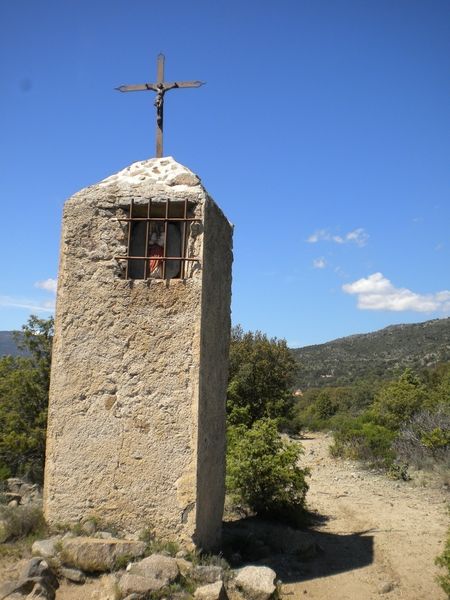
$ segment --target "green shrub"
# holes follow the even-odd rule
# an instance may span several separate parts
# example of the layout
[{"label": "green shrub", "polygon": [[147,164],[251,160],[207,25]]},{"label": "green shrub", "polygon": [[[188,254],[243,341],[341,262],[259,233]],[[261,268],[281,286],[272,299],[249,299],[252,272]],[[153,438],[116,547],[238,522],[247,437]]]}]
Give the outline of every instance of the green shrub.
[{"label": "green shrub", "polygon": [[303,450],[299,444],[282,440],[278,433],[275,420],[263,419],[255,422],[249,430],[244,426],[230,426],[228,432],[227,477],[227,490],[236,503],[242,503],[259,515],[284,519],[297,524],[302,520],[305,506],[305,497],[308,487],[305,480],[308,470],[299,467],[298,462]]},{"label": "green shrub", "polygon": [[319,419],[324,420],[328,419],[334,415],[338,411],[338,406],[334,403],[329,395],[325,389],[319,395],[315,405],[315,409]]},{"label": "green shrub", "polygon": [[423,433],[421,437],[421,442],[424,446],[430,450],[433,455],[436,455],[440,451],[449,446],[450,442],[450,430],[444,430],[440,427],[436,427],[431,431]]},{"label": "green shrub", "polygon": [[351,418],[341,421],[339,429],[334,432],[334,441],[329,450],[333,456],[365,461],[373,465],[381,467],[389,467],[393,462],[395,458],[395,454],[392,448],[392,443],[395,437],[395,432],[383,426],[372,422],[369,415],[365,415],[355,418]]},{"label": "green shrub", "polygon": [[53,319],[42,320],[32,316],[23,328],[23,335],[18,343],[20,347],[27,350],[29,354],[27,357],[15,357],[7,356],[0,359],[0,480],[15,476],[24,477],[32,481],[42,482],[45,448],[49,378],[53,329]]},{"label": "green shrub", "polygon": [[445,570],[444,574],[438,576],[438,581],[442,588],[450,599],[450,532],[449,532],[446,543],[445,547],[441,555],[436,558],[436,564],[441,567]]},{"label": "green shrub", "polygon": [[414,414],[420,410],[427,397],[426,391],[420,380],[408,368],[399,379],[385,384],[376,395],[371,409],[375,419],[378,423],[392,430],[397,430],[402,426],[404,422],[412,418]]},{"label": "green shrub", "polygon": [[438,405],[432,410],[423,410],[414,415],[401,429],[394,443],[393,447],[399,459],[409,463],[420,469],[431,469],[437,466],[450,466],[450,409],[445,405]]}]

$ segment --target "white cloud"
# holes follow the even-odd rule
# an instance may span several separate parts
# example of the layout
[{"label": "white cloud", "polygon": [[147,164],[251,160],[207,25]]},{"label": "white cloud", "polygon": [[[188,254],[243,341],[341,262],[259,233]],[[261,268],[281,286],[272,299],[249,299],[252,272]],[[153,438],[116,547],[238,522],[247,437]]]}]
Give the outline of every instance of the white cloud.
[{"label": "white cloud", "polygon": [[20,299],[7,296],[0,296],[0,307],[20,308],[38,312],[53,312],[55,308],[55,303],[54,299],[40,302],[37,302],[33,300],[25,299]]},{"label": "white cloud", "polygon": [[312,243],[316,243],[320,241],[330,241],[338,244],[353,243],[360,247],[365,246],[369,238],[369,236],[363,228],[358,228],[353,230],[342,236],[340,235],[332,235],[328,229],[322,229],[318,230],[308,237],[307,242]]},{"label": "white cloud", "polygon": [[382,273],[378,272],[371,275],[366,278],[362,278],[352,283],[346,284],[342,286],[344,292],[357,296],[357,307],[364,310],[385,310],[398,312],[403,311],[425,312],[446,311],[450,311],[450,291],[446,290],[432,294],[418,294],[406,288],[396,288]]},{"label": "white cloud", "polygon": [[52,293],[56,293],[57,287],[57,280],[52,278],[48,278],[48,279],[42,281],[38,281],[34,284],[37,288],[52,292]]},{"label": "white cloud", "polygon": [[327,264],[325,259],[324,257],[320,257],[313,260],[313,267],[317,269],[321,269],[325,268]]}]

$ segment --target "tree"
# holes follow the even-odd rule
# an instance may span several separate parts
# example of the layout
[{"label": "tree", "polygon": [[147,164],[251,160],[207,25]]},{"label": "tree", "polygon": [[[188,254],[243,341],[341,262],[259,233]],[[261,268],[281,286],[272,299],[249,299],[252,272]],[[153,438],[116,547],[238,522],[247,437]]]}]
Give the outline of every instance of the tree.
[{"label": "tree", "polygon": [[292,389],[296,368],[296,363],[284,340],[270,339],[264,334],[258,331],[244,333],[239,325],[232,330],[230,350],[230,367],[227,404],[228,422],[233,425],[243,424],[249,427],[259,419],[268,418],[276,420],[279,426],[292,418],[294,399],[292,393]]},{"label": "tree", "polygon": [[388,383],[383,386],[376,395],[374,401],[372,409],[375,420],[382,425],[392,430],[398,430],[404,422],[409,420],[422,406],[427,396],[426,391],[418,377],[410,369],[406,369],[399,379]]},{"label": "tree", "polygon": [[0,361],[0,480],[12,476],[24,476],[33,481],[41,482],[43,477],[48,398],[51,356],[51,348],[53,336],[53,318],[46,320],[31,316],[18,339],[18,345],[29,353],[24,357],[3,357]]}]

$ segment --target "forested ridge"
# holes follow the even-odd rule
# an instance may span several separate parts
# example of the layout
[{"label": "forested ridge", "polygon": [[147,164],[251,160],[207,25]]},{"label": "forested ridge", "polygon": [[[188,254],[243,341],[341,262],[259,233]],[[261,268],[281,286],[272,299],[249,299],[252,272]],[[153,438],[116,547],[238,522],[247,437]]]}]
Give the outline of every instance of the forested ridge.
[{"label": "forested ridge", "polygon": [[323,344],[291,349],[298,366],[295,376],[295,386],[303,390],[314,387],[349,385],[359,380],[391,379],[400,375],[407,367],[415,371],[441,363],[450,361],[450,318],[442,318],[414,324],[393,325],[371,333],[354,335],[337,339]]}]

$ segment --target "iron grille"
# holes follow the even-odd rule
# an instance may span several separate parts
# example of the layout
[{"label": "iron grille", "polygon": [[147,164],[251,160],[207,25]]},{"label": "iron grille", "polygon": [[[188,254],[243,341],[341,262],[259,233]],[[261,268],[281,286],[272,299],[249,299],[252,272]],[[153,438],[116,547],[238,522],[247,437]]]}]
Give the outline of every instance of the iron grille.
[{"label": "iron grille", "polygon": [[130,203],[129,216],[117,219],[128,224],[127,237],[127,256],[116,256],[116,259],[126,261],[125,274],[125,279],[184,279],[186,275],[186,262],[199,262],[199,257],[187,257],[187,243],[191,224],[195,222],[201,222],[201,219],[190,216],[190,209],[188,200],[181,201],[172,201],[168,199],[161,201],[135,204],[133,198]]}]

